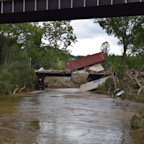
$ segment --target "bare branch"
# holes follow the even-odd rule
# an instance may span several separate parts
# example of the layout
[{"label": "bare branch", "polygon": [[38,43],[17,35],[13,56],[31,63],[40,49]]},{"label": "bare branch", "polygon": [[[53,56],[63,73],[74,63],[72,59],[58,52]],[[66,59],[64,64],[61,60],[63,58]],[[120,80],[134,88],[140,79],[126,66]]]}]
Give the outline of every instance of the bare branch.
[{"label": "bare branch", "polygon": [[14,95],[16,93],[18,89],[18,85],[16,85],[16,87],[14,91],[13,92]]}]

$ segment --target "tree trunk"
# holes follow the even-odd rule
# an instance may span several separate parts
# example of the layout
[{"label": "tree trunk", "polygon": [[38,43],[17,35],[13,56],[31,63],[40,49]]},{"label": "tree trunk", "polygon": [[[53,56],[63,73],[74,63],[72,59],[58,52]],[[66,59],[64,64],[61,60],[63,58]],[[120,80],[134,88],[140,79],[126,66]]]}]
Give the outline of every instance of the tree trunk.
[{"label": "tree trunk", "polygon": [[126,58],[127,45],[124,45],[124,49],[123,58],[123,65],[124,63],[123,68],[123,78],[126,78],[126,71],[127,71],[126,67],[127,57]]}]

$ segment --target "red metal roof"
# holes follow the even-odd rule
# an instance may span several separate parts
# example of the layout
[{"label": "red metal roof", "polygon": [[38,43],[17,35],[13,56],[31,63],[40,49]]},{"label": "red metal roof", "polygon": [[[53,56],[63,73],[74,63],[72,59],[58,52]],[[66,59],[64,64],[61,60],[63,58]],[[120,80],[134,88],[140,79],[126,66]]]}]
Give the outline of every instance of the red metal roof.
[{"label": "red metal roof", "polygon": [[96,54],[95,54],[85,57],[81,58],[77,60],[71,61],[65,64],[66,68],[67,68],[71,70],[76,69],[80,69],[85,67],[88,66],[98,63],[105,61],[105,58],[103,53],[101,52]]}]

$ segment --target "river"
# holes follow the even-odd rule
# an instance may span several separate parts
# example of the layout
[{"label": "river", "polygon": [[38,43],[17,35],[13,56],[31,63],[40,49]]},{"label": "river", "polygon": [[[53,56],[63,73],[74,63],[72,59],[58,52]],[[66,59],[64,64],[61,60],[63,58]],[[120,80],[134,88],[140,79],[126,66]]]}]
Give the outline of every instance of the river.
[{"label": "river", "polygon": [[130,128],[129,122],[132,115],[136,113],[139,109],[139,105],[135,103],[131,102],[123,102],[119,101],[113,102],[113,99],[107,96],[87,93],[80,93],[78,89],[47,89],[43,91],[34,91],[28,94],[23,95],[11,96],[0,96],[0,144],[132,144],[133,140],[129,134]]}]

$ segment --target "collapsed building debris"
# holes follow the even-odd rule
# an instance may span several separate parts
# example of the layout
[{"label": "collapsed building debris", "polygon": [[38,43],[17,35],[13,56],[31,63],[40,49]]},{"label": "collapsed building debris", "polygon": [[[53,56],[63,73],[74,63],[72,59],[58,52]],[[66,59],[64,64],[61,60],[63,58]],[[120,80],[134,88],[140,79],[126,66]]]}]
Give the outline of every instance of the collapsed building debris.
[{"label": "collapsed building debris", "polygon": [[[97,88],[97,92],[103,93],[116,97],[125,96],[128,98],[133,99],[133,97],[139,97],[137,96],[143,92],[144,92],[144,75],[142,72],[144,65],[138,72],[134,69],[128,70],[127,73],[127,77],[123,80],[118,78],[117,75],[118,71],[117,67],[115,70],[110,69],[109,73],[105,71],[101,63],[101,62],[105,61],[105,59],[103,53],[100,53],[89,56],[73,61],[70,62],[66,64],[66,70],[46,70],[43,68],[38,69],[40,70],[35,70],[35,72],[38,77],[38,83],[37,83],[40,88],[43,89],[46,87],[44,83],[44,80],[46,76],[54,76],[71,77],[71,81],[75,84],[73,86],[79,86],[81,91],[87,91],[92,90]],[[103,85],[100,87],[98,86]]]},{"label": "collapsed building debris", "polygon": [[[127,72],[127,76],[126,80],[121,80],[117,78],[117,74],[118,70],[117,67],[114,71],[111,69],[110,68],[111,74],[107,74],[107,72],[105,76],[104,74],[102,76],[98,77],[89,77],[88,74],[93,73],[101,74],[105,72],[104,71],[103,65],[102,67],[101,62],[105,61],[105,59],[103,53],[99,53],[97,54],[79,59],[74,61],[72,61],[66,64],[67,69],[73,71],[71,79],[73,81],[76,83],[78,83],[80,87],[80,91],[87,91],[95,89],[100,85],[106,81],[109,77],[107,76],[111,75],[112,80],[113,80],[114,89],[112,90],[111,88],[112,93],[111,91],[112,96],[118,97],[122,96],[126,93],[128,92],[133,93],[138,95],[142,93],[144,90],[144,80],[140,78],[142,77],[141,72],[143,70],[144,66],[138,71],[134,70],[135,69],[129,70]],[[108,94],[110,91],[110,89],[108,87]],[[120,89],[117,91],[115,90]],[[95,59],[93,57],[94,55]]]},{"label": "collapsed building debris", "polygon": [[122,90],[117,93],[116,94],[117,97],[123,95],[121,94],[125,94],[123,93],[126,91]]},{"label": "collapsed building debris", "polygon": [[84,92],[87,91],[91,90],[96,88],[107,80],[110,76],[109,76],[99,79],[89,82],[86,83],[81,85],[80,87],[80,91]]},{"label": "collapsed building debris", "polygon": [[104,70],[103,66],[99,63],[94,65],[93,65],[89,67],[89,70],[92,71],[99,72],[104,71]]},{"label": "collapsed building debris", "polygon": [[96,54],[95,54],[84,57],[73,61],[71,61],[65,64],[66,68],[72,71],[77,70],[84,69],[82,68],[87,68],[89,66],[96,65],[94,64],[100,63],[106,60],[105,59],[105,58],[103,53],[101,52]]},{"label": "collapsed building debris", "polygon": [[[67,70],[74,71],[72,72],[71,81],[76,84],[80,86],[80,91],[87,91],[95,89],[98,85],[102,83],[108,78],[108,74],[107,74],[103,72],[104,70],[103,65],[102,67],[101,62],[105,61],[105,58],[102,52],[96,54],[84,57],[77,60],[76,60],[66,63],[66,66]],[[93,77],[92,74],[95,74]],[[90,76],[88,75],[91,74]]]},{"label": "collapsed building debris", "polygon": [[75,83],[80,84],[86,83],[89,75],[89,73],[83,70],[79,71],[76,71],[72,73],[71,77],[71,81]]}]

